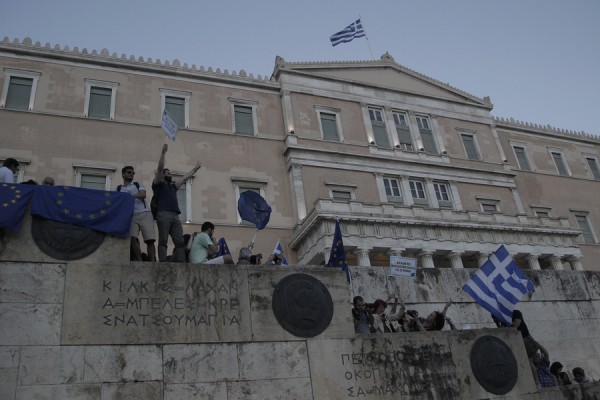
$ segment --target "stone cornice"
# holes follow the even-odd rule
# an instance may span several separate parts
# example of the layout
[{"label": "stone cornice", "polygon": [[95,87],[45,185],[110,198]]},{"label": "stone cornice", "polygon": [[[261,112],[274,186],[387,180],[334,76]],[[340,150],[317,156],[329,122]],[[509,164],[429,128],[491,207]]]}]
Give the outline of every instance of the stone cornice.
[{"label": "stone cornice", "polygon": [[600,143],[600,137],[594,134],[588,133],[584,131],[580,131],[578,132],[554,127],[548,124],[547,125],[543,125],[521,121],[510,118],[497,117],[493,116],[493,118],[496,128],[515,128],[522,131],[526,131],[530,133],[538,134],[560,138],[569,138],[592,142],[596,144]]}]

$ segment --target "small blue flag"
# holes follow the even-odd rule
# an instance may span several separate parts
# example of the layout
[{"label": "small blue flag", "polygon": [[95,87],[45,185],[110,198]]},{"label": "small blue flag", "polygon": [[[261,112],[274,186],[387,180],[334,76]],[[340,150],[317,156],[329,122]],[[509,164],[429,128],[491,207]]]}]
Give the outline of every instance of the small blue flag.
[{"label": "small blue flag", "polygon": [[229,255],[231,254],[225,239],[223,237],[219,239],[217,244],[218,248],[217,254],[216,257],[222,256],[225,255]]},{"label": "small blue flag", "polygon": [[0,186],[0,228],[5,228],[12,231],[19,231],[21,227],[23,218],[36,188],[34,185],[30,185],[7,183],[2,183]]},{"label": "small blue flag", "polygon": [[533,283],[524,275],[510,255],[505,246],[501,245],[463,287],[462,289],[473,297],[476,302],[502,321],[510,326],[512,322],[512,315],[516,304],[528,293],[534,291]]},{"label": "small blue flag", "polygon": [[330,38],[333,47],[341,43],[347,43],[351,41],[355,38],[366,37],[360,18],[342,30],[332,35]]},{"label": "small blue flag", "polygon": [[267,203],[258,193],[251,191],[246,191],[241,193],[238,202],[238,211],[241,218],[246,221],[255,224],[257,229],[260,230],[267,226],[272,209]]},{"label": "small blue flag", "polygon": [[105,233],[123,237],[129,237],[135,198],[128,193],[112,191],[106,191],[64,186],[45,186],[37,188],[36,193],[32,200],[31,213],[47,219],[90,228]]},{"label": "small blue flag", "polygon": [[284,266],[289,266],[288,262],[284,255],[283,254],[283,249],[279,239],[278,240],[274,249],[273,254],[274,255],[281,257],[281,265]]},{"label": "small blue flag", "polygon": [[332,245],[328,262],[325,267],[341,267],[346,274],[347,282],[350,283],[350,277],[348,268],[346,258],[341,231],[339,223],[339,220],[336,220],[336,224],[335,229]]}]

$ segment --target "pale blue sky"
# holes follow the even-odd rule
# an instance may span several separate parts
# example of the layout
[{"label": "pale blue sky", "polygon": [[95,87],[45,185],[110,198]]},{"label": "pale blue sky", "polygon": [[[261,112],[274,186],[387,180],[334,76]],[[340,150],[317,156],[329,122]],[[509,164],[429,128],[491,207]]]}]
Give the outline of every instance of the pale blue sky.
[{"label": "pale blue sky", "polygon": [[[271,76],[276,54],[290,61],[370,60],[369,42],[376,59],[388,50],[398,63],[479,97],[490,96],[494,106],[493,115],[600,135],[600,4],[600,0],[312,0],[297,1],[277,0],[249,1],[153,0],[0,0],[0,37],[19,38],[30,37],[33,41],[99,50],[106,48],[113,53],[172,60],[177,59],[185,63]],[[362,39],[332,47],[328,37],[345,27],[360,15],[370,42]]]}]

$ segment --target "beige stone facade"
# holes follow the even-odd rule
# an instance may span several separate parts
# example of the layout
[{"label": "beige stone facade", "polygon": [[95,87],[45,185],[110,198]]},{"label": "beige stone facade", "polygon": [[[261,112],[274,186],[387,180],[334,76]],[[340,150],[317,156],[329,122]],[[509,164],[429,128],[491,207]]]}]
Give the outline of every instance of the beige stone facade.
[{"label": "beige stone facade", "polygon": [[239,192],[250,188],[260,192],[273,208],[270,224],[257,237],[256,250],[269,253],[279,238],[290,262],[305,265],[327,262],[336,218],[340,218],[349,265],[387,266],[391,255],[417,256],[419,267],[477,267],[502,243],[524,269],[598,269],[600,213],[597,209],[600,141],[594,136],[491,117],[492,103],[400,66],[388,53],[377,61],[289,63],[277,56],[273,75],[266,77],[162,61],[91,51],[5,40],[0,43],[0,116],[1,158],[15,157],[23,164],[18,181],[54,176],[57,184],[113,189],[122,182],[120,171],[124,165],[136,166],[136,180],[150,184],[164,138],[160,125],[164,107],[177,113],[181,127],[167,154],[166,165],[177,175],[190,170],[199,158],[203,169],[186,185],[180,200],[187,233],[196,232],[206,219],[217,225],[216,235],[225,237],[234,254],[251,239],[255,229],[241,223],[236,208]]}]

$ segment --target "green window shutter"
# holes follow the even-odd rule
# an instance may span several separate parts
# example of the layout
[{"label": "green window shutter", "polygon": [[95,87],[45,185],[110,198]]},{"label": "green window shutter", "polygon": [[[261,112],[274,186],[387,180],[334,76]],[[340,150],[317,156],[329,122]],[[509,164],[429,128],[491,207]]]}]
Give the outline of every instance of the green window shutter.
[{"label": "green window shutter", "polygon": [[474,137],[471,135],[461,135],[463,143],[466,153],[468,159],[473,160],[477,160],[480,158],[479,157],[475,143]]},{"label": "green window shutter", "polygon": [[178,203],[179,208],[181,213],[179,215],[180,220],[184,222],[187,221],[187,204],[186,187],[186,183],[185,183],[180,186],[180,187],[178,191],[176,192]]},{"label": "green window shutter", "polygon": [[323,134],[323,139],[330,140],[339,141],[339,137],[338,135],[337,128],[336,115],[327,113],[320,113],[320,117]]},{"label": "green window shutter", "polygon": [[430,130],[426,129],[420,129],[420,133],[423,144],[423,147],[426,153],[436,154],[438,153],[437,148],[433,134],[434,133]]},{"label": "green window shutter", "polygon": [[531,171],[531,168],[526,155],[525,150],[523,147],[519,147],[515,146],[516,147],[513,147],[520,169],[526,171]]},{"label": "green window shutter", "polygon": [[28,110],[31,97],[31,92],[34,79],[11,76],[10,79],[9,86],[6,99],[5,108],[21,110]]},{"label": "green window shutter", "polygon": [[588,164],[593,177],[596,180],[600,180],[600,171],[599,171],[597,162],[595,158],[586,158]]},{"label": "green window shutter", "polygon": [[112,92],[111,88],[98,87],[92,86],[90,89],[90,95],[88,109],[88,117],[94,118],[105,119],[110,119]]},{"label": "green window shutter", "polygon": [[80,186],[83,188],[99,190],[106,190],[106,176],[85,174],[81,174],[81,182]]},{"label": "green window shutter", "polygon": [[590,244],[596,243],[593,233],[589,224],[589,222],[586,216],[581,215],[577,215],[576,220],[580,229],[582,230],[582,235],[585,243]]},{"label": "green window shutter", "polygon": [[561,153],[551,152],[552,156],[558,171],[559,175],[564,176],[568,176],[568,172]]},{"label": "green window shutter", "polygon": [[173,97],[169,96],[165,96],[165,109],[178,124],[179,128],[185,128],[185,98]]},{"label": "green window shutter", "polygon": [[235,133],[243,135],[251,135],[251,136],[255,134],[254,130],[253,117],[252,107],[234,105],[235,123]]}]

